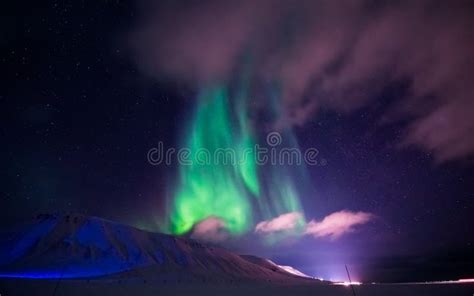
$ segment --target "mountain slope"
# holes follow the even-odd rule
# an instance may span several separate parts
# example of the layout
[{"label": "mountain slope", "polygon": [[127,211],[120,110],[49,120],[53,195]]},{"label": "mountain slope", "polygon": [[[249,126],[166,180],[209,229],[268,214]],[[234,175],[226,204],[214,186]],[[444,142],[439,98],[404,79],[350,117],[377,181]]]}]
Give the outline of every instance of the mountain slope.
[{"label": "mountain slope", "polygon": [[291,274],[262,258],[250,260],[245,256],[241,256],[220,248],[210,247],[193,240],[157,233],[148,232],[102,219],[77,215],[41,215],[31,223],[0,236],[0,276],[7,277],[52,278],[132,277],[161,280],[197,280],[201,281],[221,279],[245,279],[269,281],[299,281],[303,279]]}]

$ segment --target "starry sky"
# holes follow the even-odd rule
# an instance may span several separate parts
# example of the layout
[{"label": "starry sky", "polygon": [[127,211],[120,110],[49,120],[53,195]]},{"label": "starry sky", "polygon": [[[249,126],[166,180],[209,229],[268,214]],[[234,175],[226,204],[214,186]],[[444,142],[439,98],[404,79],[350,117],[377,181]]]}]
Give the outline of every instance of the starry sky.
[{"label": "starry sky", "polygon": [[[473,3],[457,1],[446,7],[435,1],[421,1],[417,4],[365,1],[336,7],[325,1],[301,1],[295,4],[243,1],[239,4],[223,1],[163,1],[157,4],[144,1],[38,1],[27,4],[3,4],[0,31],[1,101],[2,173],[0,188],[1,227],[6,227],[43,212],[72,212],[102,217],[150,230],[161,231],[178,184],[179,165],[153,166],[147,160],[147,152],[161,141],[168,146],[179,145],[199,102],[197,98],[203,86],[232,80],[241,60],[235,57],[244,52],[252,57],[255,84],[250,93],[250,105],[257,109],[251,122],[262,132],[289,127],[300,149],[317,148],[326,165],[307,167],[305,175],[311,185],[299,198],[306,219],[318,221],[341,210],[369,213],[373,219],[353,231],[335,239],[307,236],[287,239],[271,245],[259,242],[255,232],[218,243],[239,252],[257,254],[324,279],[345,280],[344,264],[348,265],[357,279],[371,281],[406,281],[466,278],[474,276],[474,243],[472,214],[474,194],[474,117],[471,50],[474,45],[472,26]],[[281,112],[275,121],[261,115],[267,107],[262,89],[269,80],[278,82],[281,89]],[[303,181],[296,176],[293,181],[298,188]]]}]

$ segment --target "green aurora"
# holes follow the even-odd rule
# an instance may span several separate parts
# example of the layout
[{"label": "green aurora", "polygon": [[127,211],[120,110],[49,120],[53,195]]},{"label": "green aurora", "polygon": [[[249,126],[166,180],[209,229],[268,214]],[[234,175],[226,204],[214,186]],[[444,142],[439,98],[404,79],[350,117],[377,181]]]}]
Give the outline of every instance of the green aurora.
[{"label": "green aurora", "polygon": [[[184,143],[190,152],[191,165],[180,165],[178,186],[171,202],[169,232],[179,235],[190,232],[195,224],[209,217],[216,217],[224,221],[229,232],[234,235],[240,235],[252,229],[256,223],[288,212],[301,211],[299,193],[293,182],[291,169],[278,166],[258,166],[254,148],[257,143],[257,134],[249,119],[249,107],[246,88],[241,86],[236,94],[231,94],[228,87],[219,86],[203,90],[198,97],[197,105],[190,124],[186,130]],[[289,131],[281,134],[295,145],[294,137]],[[228,155],[225,151],[234,151],[234,159]],[[209,156],[215,157],[220,161],[215,161]]]}]

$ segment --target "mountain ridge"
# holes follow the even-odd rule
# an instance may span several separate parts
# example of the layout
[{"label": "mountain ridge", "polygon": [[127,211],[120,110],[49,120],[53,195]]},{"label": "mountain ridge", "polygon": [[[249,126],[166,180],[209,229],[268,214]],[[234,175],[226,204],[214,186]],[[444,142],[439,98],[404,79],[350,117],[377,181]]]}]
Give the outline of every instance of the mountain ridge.
[{"label": "mountain ridge", "polygon": [[286,281],[309,281],[290,273],[265,259],[254,256],[236,254],[222,248],[204,244],[196,240],[142,230],[97,217],[90,217],[78,214],[44,214],[38,216],[31,222],[4,234],[0,237],[0,277],[52,278],[91,278],[104,277],[143,278],[151,280],[184,280],[188,281],[225,280],[248,280],[285,282]]}]

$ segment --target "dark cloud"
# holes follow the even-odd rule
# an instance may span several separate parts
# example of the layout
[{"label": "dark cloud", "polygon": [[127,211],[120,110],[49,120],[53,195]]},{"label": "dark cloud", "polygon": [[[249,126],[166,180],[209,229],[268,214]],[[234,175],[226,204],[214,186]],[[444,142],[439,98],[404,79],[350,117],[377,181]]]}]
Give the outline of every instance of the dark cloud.
[{"label": "dark cloud", "polygon": [[303,124],[323,107],[349,113],[374,101],[381,90],[394,81],[403,80],[409,81],[408,95],[400,99],[388,114],[381,114],[381,118],[408,121],[407,134],[403,144],[417,146],[432,152],[440,162],[474,154],[474,85],[472,81],[474,74],[474,34],[473,3],[468,1],[310,1],[247,0],[243,1],[170,1],[158,4],[144,4],[144,16],[131,38],[138,64],[148,74],[159,77],[173,77],[197,85],[230,79],[244,55],[251,54],[256,71],[256,81],[278,81],[282,88],[284,112],[280,118],[281,124]]}]

